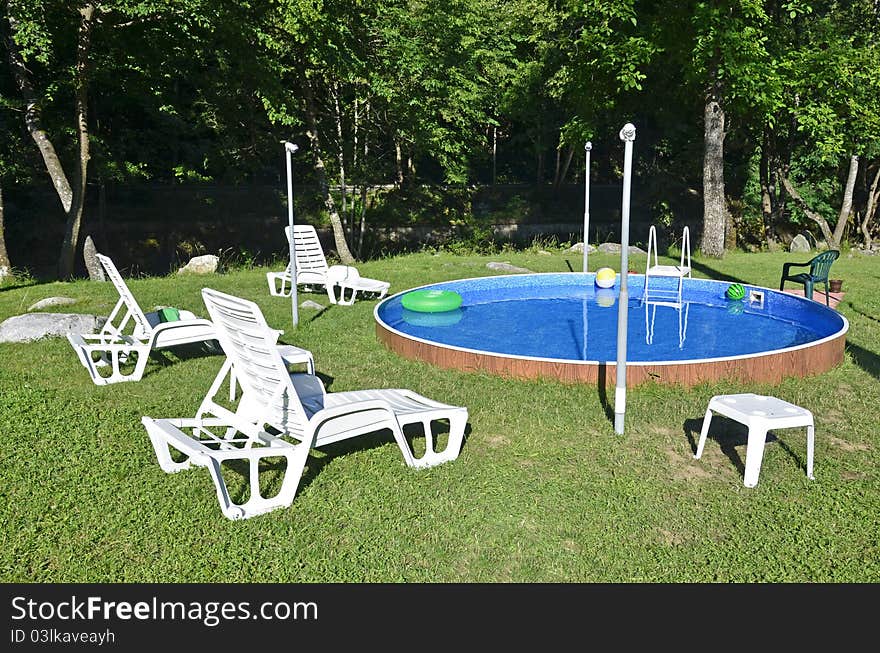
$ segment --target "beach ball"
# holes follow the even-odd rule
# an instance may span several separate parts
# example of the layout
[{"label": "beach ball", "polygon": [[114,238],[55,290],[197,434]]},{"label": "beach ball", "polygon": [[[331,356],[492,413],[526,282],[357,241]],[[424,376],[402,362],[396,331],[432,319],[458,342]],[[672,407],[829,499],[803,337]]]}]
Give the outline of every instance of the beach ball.
[{"label": "beach ball", "polygon": [[602,288],[609,288],[613,287],[616,279],[616,275],[613,269],[606,267],[604,267],[597,270],[595,281],[596,285]]},{"label": "beach ball", "polygon": [[731,300],[742,300],[745,296],[745,289],[743,285],[738,283],[734,283],[729,286],[726,292],[726,297]]},{"label": "beach ball", "polygon": [[595,297],[597,305],[601,307],[610,307],[614,305],[616,298],[615,293],[612,289],[601,288],[596,291]]}]

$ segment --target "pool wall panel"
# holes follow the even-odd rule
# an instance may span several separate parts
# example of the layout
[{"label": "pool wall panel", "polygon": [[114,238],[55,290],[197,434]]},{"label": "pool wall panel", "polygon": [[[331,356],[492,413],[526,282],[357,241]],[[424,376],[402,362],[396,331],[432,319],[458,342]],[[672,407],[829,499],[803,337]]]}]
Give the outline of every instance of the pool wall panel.
[{"label": "pool wall panel", "polygon": [[[631,363],[627,365],[627,386],[632,387],[649,381],[690,386],[705,382],[731,380],[742,382],[777,383],[787,377],[805,377],[827,371],[843,362],[846,333],[820,343],[778,352],[722,360],[688,361],[673,364],[655,363]],[[607,385],[616,383],[616,363],[571,362],[509,357],[438,346],[404,337],[376,323],[377,338],[390,349],[405,358],[424,361],[439,367],[470,372],[484,372],[520,379],[555,378],[567,383],[598,383],[601,376]]]}]

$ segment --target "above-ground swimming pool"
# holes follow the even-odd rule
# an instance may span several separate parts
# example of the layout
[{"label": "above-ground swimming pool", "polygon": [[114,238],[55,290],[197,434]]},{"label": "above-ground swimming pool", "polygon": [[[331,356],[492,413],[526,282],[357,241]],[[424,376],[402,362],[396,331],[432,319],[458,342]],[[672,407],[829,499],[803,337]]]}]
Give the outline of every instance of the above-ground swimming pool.
[{"label": "above-ground swimming pool", "polygon": [[[375,307],[378,338],[397,354],[448,368],[486,372],[522,378],[550,377],[569,382],[613,381],[615,377],[619,276],[613,288],[597,288],[594,273],[555,273],[485,277],[432,284],[418,289],[454,291],[463,297],[460,309],[426,314],[405,309],[400,301],[409,290],[387,298]],[[848,322],[842,315],[820,303],[778,291],[747,285],[744,300],[728,300],[725,295],[729,282],[684,278],[680,303],[676,295],[678,278],[650,278],[648,302],[643,297],[645,275],[628,275],[627,383],[633,385],[649,380],[687,385],[722,379],[775,383],[788,376],[805,376],[825,371],[842,362]]]}]

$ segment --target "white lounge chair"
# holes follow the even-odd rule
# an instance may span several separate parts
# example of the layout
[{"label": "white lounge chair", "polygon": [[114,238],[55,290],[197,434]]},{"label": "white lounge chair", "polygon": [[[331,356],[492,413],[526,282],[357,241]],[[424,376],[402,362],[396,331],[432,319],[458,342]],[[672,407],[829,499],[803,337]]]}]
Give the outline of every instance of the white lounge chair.
[{"label": "white lounge chair", "polygon": [[103,385],[126,381],[136,381],[142,378],[151,350],[215,340],[216,336],[213,324],[208,320],[199,318],[189,311],[179,310],[179,320],[162,322],[159,311],[144,313],[133,296],[111,259],[98,253],[97,258],[119,294],[119,299],[101,330],[95,334],[68,334],[68,339],[95,384]]},{"label": "white lounge chair", "polygon": [[[390,429],[407,465],[422,469],[458,458],[468,417],[467,409],[437,402],[405,389],[387,389],[326,393],[319,377],[308,373],[289,373],[274,344],[274,337],[256,303],[206,288],[201,292],[228,360],[216,378],[194,418],[166,419],[142,418],[162,469],[172,473],[195,465],[209,468],[223,515],[231,519],[247,518],[292,504],[310,449],[383,429]],[[249,467],[247,499],[236,504],[224,479],[222,463],[233,460],[247,461]],[[278,491],[269,499],[260,492],[259,463],[268,457],[285,460],[284,476]],[[217,402],[227,374],[234,374],[242,389],[237,405],[230,409]],[[421,423],[425,438],[425,453],[417,458],[404,434],[405,426]],[[449,430],[446,447],[436,452],[432,423],[438,420],[448,420]],[[187,457],[178,463],[171,456],[172,448]]]},{"label": "white lounge chair", "polygon": [[[390,283],[360,276],[356,267],[340,265],[328,266],[324,252],[314,227],[310,225],[294,225],[294,234],[296,273],[296,281],[298,285],[309,286],[320,286],[326,289],[331,304],[352,305],[358,292],[377,295],[379,299],[383,298],[390,287]],[[271,296],[289,297],[291,293],[291,284],[290,264],[284,272],[267,272],[267,280]],[[289,244],[290,238],[290,227],[286,226],[285,232]]]}]

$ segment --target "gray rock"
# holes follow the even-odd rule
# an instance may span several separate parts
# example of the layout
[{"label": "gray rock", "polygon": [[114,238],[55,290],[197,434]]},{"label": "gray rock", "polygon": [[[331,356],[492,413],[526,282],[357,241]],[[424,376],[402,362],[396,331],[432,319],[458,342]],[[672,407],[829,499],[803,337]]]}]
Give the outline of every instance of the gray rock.
[{"label": "gray rock", "polygon": [[505,272],[520,273],[528,273],[532,272],[531,270],[524,268],[514,266],[507,262],[490,262],[486,264],[487,269]]},{"label": "gray rock", "polygon": [[801,234],[797,234],[792,240],[789,248],[790,252],[811,252],[811,247],[808,241],[805,236]]},{"label": "gray rock", "polygon": [[[569,252],[583,254],[584,248],[584,243],[580,242],[575,244],[567,250]],[[587,250],[588,254],[597,251],[596,247],[592,245],[588,245],[588,249]]]},{"label": "gray rock", "polygon": [[68,333],[96,333],[104,324],[107,318],[84,314],[42,313],[33,313],[11,317],[0,324],[0,343],[11,342],[30,342],[46,337],[64,337]]},{"label": "gray rock", "polygon": [[324,310],[325,306],[312,300],[304,300],[299,306],[300,308],[320,310]]},{"label": "gray rock", "polygon": [[91,281],[106,281],[103,269],[96,256],[97,250],[90,235],[85,238],[83,249],[83,254],[86,267]]},{"label": "gray rock", "polygon": [[[607,254],[619,254],[621,251],[621,245],[618,243],[603,243],[598,247],[598,251]],[[646,254],[646,252],[637,246],[630,245],[628,248],[628,254]]]},{"label": "gray rock", "polygon": [[183,267],[178,270],[178,273],[209,274],[214,274],[217,270],[219,259],[216,255],[202,255],[191,258],[189,262]]},{"label": "gray rock", "polygon": [[60,297],[51,297],[41,300],[30,306],[27,310],[30,312],[40,310],[49,307],[75,304],[77,300],[72,298],[59,296]]}]

